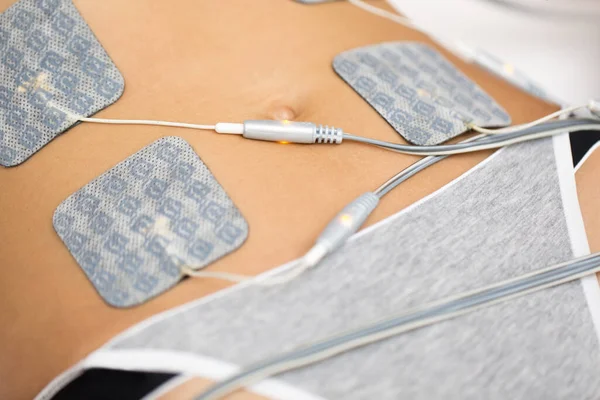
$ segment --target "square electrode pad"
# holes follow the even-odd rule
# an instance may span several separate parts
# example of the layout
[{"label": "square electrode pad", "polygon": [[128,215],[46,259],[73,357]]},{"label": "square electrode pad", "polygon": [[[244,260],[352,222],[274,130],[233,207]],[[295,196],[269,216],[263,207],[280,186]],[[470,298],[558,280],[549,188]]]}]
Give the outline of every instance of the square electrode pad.
[{"label": "square electrode pad", "polygon": [[336,56],[333,62],[334,71],[361,96],[401,135],[408,141],[417,145],[435,145],[452,138],[468,130],[468,123],[486,127],[510,125],[511,118],[502,107],[433,48],[423,44],[408,42],[389,42],[350,50]]},{"label": "square electrode pad", "polygon": [[116,101],[122,94],[124,87],[124,79],[70,0],[20,0],[0,15],[0,165],[8,167],[20,164],[57,136],[77,122],[77,116],[88,117]]},{"label": "square electrode pad", "polygon": [[65,200],[55,211],[53,222],[55,230],[102,297],[111,305],[122,307],[137,305],[169,289],[181,279],[180,270],[184,264],[198,270],[238,248],[246,239],[248,232],[247,223],[232,201],[188,143],[178,137],[165,137],[146,147],[102,175]]}]

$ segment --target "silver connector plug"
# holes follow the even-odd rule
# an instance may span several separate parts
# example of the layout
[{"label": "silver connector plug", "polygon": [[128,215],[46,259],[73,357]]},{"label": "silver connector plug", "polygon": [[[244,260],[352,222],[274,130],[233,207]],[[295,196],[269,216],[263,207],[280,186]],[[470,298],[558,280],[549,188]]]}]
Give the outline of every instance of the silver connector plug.
[{"label": "silver connector plug", "polygon": [[379,203],[379,197],[371,191],[363,194],[344,207],[342,211],[328,224],[317,239],[314,246],[302,257],[305,269],[311,268],[319,264],[322,259],[342,246],[353,234],[357,232]]},{"label": "silver connector plug", "polygon": [[250,120],[243,123],[243,131],[242,135],[246,138],[250,139],[288,143],[302,143],[306,144],[323,143],[340,144],[343,139],[343,129],[320,125],[308,122],[304,122],[264,120]]},{"label": "silver connector plug", "polygon": [[344,207],[340,213],[328,224],[316,241],[316,246],[318,245],[327,249],[327,253],[331,253],[344,244],[348,238],[358,231],[372,212],[377,206],[379,202],[379,197],[371,191],[363,194]]},{"label": "silver connector plug", "polygon": [[379,197],[375,194],[371,192],[367,192],[358,197],[346,206],[326,227],[317,239],[315,244],[304,256],[297,260],[298,262],[294,267],[276,275],[259,278],[256,283],[267,286],[284,284],[294,280],[308,270],[316,266],[329,254],[333,252],[343,245],[354,233],[356,233],[379,203]]}]

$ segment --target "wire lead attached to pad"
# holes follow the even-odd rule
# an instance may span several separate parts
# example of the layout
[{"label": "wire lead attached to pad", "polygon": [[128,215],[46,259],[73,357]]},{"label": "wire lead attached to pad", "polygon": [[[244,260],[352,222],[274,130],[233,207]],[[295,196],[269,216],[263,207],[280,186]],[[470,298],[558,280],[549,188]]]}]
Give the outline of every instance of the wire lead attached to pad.
[{"label": "wire lead attached to pad", "polygon": [[205,130],[215,130],[216,125],[206,125],[186,123],[165,121],[149,120],[133,120],[113,119],[91,118],[77,117],[78,120],[82,122],[105,124],[120,125],[145,125],[158,126],[175,127],[192,129]]},{"label": "wire lead attached to pad", "polygon": [[271,284],[279,284],[286,283],[296,278],[306,271],[318,265],[325,257],[338,249],[354,234],[358,231],[379,203],[380,196],[372,192],[368,192],[361,195],[343,208],[329,224],[325,228],[316,240],[314,245],[299,261],[300,264],[282,274],[267,278],[262,283]]},{"label": "wire lead attached to pad", "polygon": [[539,125],[552,119],[570,115],[574,112],[583,109],[588,109],[593,112],[594,101],[592,100],[587,104],[568,107],[555,112],[533,121],[525,124],[502,128],[490,129],[485,128],[472,124],[467,125],[473,130],[480,133],[491,134],[502,134],[519,132],[532,127]]}]

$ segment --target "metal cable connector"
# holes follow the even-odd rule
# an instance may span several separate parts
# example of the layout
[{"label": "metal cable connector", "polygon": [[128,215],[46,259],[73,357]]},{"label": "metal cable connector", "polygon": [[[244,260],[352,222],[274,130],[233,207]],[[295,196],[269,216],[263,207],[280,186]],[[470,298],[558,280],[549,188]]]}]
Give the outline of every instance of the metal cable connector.
[{"label": "metal cable connector", "polygon": [[320,125],[309,122],[305,122],[262,120],[250,120],[243,123],[243,137],[250,139],[279,142],[284,143],[301,143],[308,144],[319,143],[340,144],[343,139],[343,129]]}]

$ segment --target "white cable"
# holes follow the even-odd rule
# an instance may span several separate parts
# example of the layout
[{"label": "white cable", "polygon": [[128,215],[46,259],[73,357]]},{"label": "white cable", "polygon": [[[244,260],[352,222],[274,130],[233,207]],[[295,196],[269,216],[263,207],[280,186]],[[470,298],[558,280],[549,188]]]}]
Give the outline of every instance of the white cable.
[{"label": "white cable", "polygon": [[74,116],[78,121],[92,123],[118,125],[139,125],[160,126],[181,128],[201,130],[211,130],[218,133],[231,134],[242,134],[244,131],[244,124],[238,123],[228,123],[220,122],[213,125],[164,121],[150,120],[136,120],[114,119],[90,118],[79,116]]},{"label": "white cable", "polygon": [[409,19],[405,17],[399,15],[380,8],[367,3],[362,0],[346,0],[351,4],[364,10],[370,13],[387,19],[410,28],[414,29],[426,34],[430,34],[422,28],[417,25]]},{"label": "white cable", "polygon": [[297,261],[297,264],[290,269],[274,275],[262,276],[257,276],[259,277],[238,274],[223,272],[195,271],[191,266],[183,266],[180,270],[182,276],[187,276],[195,278],[203,278],[224,280],[235,283],[249,282],[261,286],[274,286],[284,284],[292,281],[317,264],[320,259],[314,256],[315,250],[309,252]]},{"label": "white cable", "polygon": [[255,277],[245,275],[223,272],[196,271],[191,267],[187,266],[183,266],[180,270],[182,276],[187,276],[197,278],[203,278],[216,279],[223,280],[235,283],[240,283],[249,280],[253,279]]},{"label": "white cable", "polygon": [[568,107],[555,112],[533,121],[528,123],[504,128],[490,129],[485,128],[475,125],[469,125],[469,127],[475,131],[482,133],[489,134],[499,134],[519,132],[519,131],[533,127],[553,119],[558,118],[562,116],[567,116],[576,111],[582,109],[589,109],[591,104],[586,104],[584,105],[580,105]]},{"label": "white cable", "polygon": [[296,264],[290,269],[274,275],[262,276],[257,277],[232,273],[224,272],[196,271],[191,266],[185,266],[181,267],[180,272],[182,276],[188,276],[194,278],[199,278],[216,279],[236,283],[248,282],[260,286],[272,286],[281,285],[292,281],[317,264],[319,260],[313,260],[312,253],[310,252],[298,260]]},{"label": "white cable", "polygon": [[262,286],[274,286],[290,282],[302,274],[311,267],[310,265],[303,263],[289,271],[274,276],[262,277],[257,277],[245,275],[223,272],[196,271],[188,267],[181,268],[181,272],[182,276],[188,276],[194,278],[199,278],[216,279],[236,283],[248,282]]},{"label": "white cable", "polygon": [[310,265],[303,263],[290,271],[273,276],[269,276],[265,278],[224,272],[196,271],[190,268],[185,267],[181,269],[181,274],[184,276],[188,276],[194,278],[216,279],[231,282],[236,284],[240,283],[247,282],[261,286],[274,286],[284,284],[294,280],[296,278],[301,275],[311,267]]},{"label": "white cable", "polygon": [[420,32],[426,35],[441,46],[458,56],[464,58],[466,54],[471,53],[463,43],[459,41],[454,41],[450,42],[438,36],[417,24],[408,18],[400,15],[369,4],[362,0],[346,0],[351,4],[374,15],[387,19],[391,21]]},{"label": "white cable", "polygon": [[146,120],[130,120],[112,119],[92,118],[78,117],[78,120],[84,122],[104,124],[127,125],[145,125],[160,126],[175,127],[192,129],[205,130],[215,130],[216,125],[209,125],[195,124],[175,122],[164,121]]},{"label": "white cable", "polygon": [[181,267],[180,272],[182,276],[188,276],[194,278],[216,279],[231,282],[236,284],[246,282],[261,286],[272,286],[281,285],[292,281],[317,264],[318,261],[311,262],[311,258],[306,256],[299,259],[297,264],[290,269],[274,275],[262,276],[257,277],[253,276],[225,272],[195,271],[191,266],[185,266]]},{"label": "white cable", "polygon": [[258,278],[256,283],[263,286],[272,286],[285,284],[294,280],[310,269],[316,266],[329,252],[328,248],[318,244],[312,247],[302,258],[297,261],[297,264],[290,269],[272,276],[268,276],[264,278],[260,277]]}]

